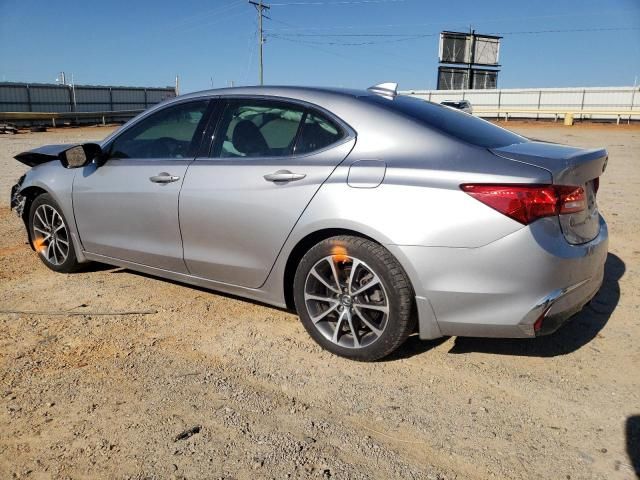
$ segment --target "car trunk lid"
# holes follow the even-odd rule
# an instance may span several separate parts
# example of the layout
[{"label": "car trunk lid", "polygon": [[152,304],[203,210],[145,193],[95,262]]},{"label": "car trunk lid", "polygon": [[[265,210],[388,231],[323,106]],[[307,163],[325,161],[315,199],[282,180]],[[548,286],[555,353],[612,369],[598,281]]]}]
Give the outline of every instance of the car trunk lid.
[{"label": "car trunk lid", "polygon": [[492,153],[500,157],[546,169],[550,172],[555,185],[581,186],[585,192],[586,208],[580,212],[568,214],[559,215],[561,228],[567,241],[572,244],[579,244],[588,242],[598,235],[600,226],[596,197],[599,176],[603,173],[606,167],[608,156],[606,149],[584,149],[556,144],[532,141],[491,149]]}]

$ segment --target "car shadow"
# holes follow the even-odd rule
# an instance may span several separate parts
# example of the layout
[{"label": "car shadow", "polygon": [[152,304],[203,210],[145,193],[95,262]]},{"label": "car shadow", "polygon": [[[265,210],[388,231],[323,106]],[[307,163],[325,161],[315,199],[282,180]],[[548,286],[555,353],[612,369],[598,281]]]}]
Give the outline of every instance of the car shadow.
[{"label": "car shadow", "polygon": [[281,311],[287,313],[296,314],[295,312],[289,309],[276,306],[267,303],[233,294],[195,285],[177,280],[172,279],[143,272],[132,270],[125,267],[110,267],[114,270],[109,273],[117,274],[124,273],[160,281],[177,285],[214,296],[219,296],[251,304]]},{"label": "car shadow", "polygon": [[[552,335],[528,339],[514,339],[457,337],[449,353],[458,354],[478,352],[517,356],[528,356],[551,357],[567,354],[577,350],[590,342],[604,327],[617,306],[620,296],[619,280],[625,274],[625,263],[616,255],[609,253],[606,260],[603,284],[591,302]],[[123,268],[93,262],[85,271],[93,271],[112,270],[112,273],[127,273],[184,286],[207,293],[225,297],[294,314],[291,310],[275,307],[262,302],[181,282]],[[417,334],[412,334],[402,346],[381,361],[395,361],[408,358],[425,353],[447,341],[451,337],[443,337],[432,340],[420,340]]]},{"label": "car shadow", "polygon": [[640,415],[634,415],[627,418],[625,427],[626,447],[627,453],[633,469],[636,475],[640,478]]},{"label": "car shadow", "polygon": [[421,340],[417,334],[413,334],[407,338],[407,339],[399,348],[389,355],[378,361],[381,362],[390,362],[410,358],[417,355],[423,354],[447,341],[451,337],[442,337],[431,340]]},{"label": "car shadow", "polygon": [[89,262],[81,265],[78,270],[73,273],[82,273],[97,272],[111,270],[116,271],[114,270],[119,270],[122,268],[115,266],[106,264],[93,261]]},{"label": "car shadow", "polygon": [[556,332],[550,335],[527,339],[478,338],[466,337],[457,337],[454,344],[449,353],[458,354],[477,352],[517,356],[527,356],[550,357],[568,354],[577,350],[589,343],[605,326],[618,304],[620,296],[619,280],[625,273],[625,263],[616,255],[609,253],[606,260],[603,283],[599,291],[589,304],[567,322]]}]

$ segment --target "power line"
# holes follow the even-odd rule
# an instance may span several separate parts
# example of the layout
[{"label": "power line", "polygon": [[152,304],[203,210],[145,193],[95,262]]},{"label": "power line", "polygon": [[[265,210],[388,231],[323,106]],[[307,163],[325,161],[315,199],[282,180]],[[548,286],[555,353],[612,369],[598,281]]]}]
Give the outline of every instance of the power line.
[{"label": "power line", "polygon": [[404,37],[420,35],[424,35],[431,36],[436,34],[396,34],[381,34],[377,33],[373,34],[312,34],[290,34],[284,33],[277,31],[268,31],[274,34],[285,36],[302,37]]},{"label": "power line", "polygon": [[[420,27],[449,24],[461,25],[480,24],[491,23],[512,22],[520,20],[545,19],[549,19],[573,17],[581,17],[598,15],[634,13],[634,10],[612,10],[610,11],[562,14],[527,16],[500,18],[480,19],[464,19],[446,20],[434,22],[406,24],[388,24],[366,25],[361,23],[353,25],[334,25],[321,27],[315,26],[298,26],[287,24],[290,28],[286,29],[282,28],[278,31],[292,31],[297,30],[312,31],[338,30],[343,29],[348,30],[355,29],[378,28],[397,28]],[[284,23],[279,20],[277,23]]]},{"label": "power line", "polygon": [[336,1],[306,1],[294,2],[272,3],[271,6],[328,6],[335,5],[339,6],[346,5],[374,4],[393,3],[401,3],[407,0],[338,0]]},{"label": "power line", "polygon": [[[429,37],[438,36],[440,32],[421,34],[384,34],[378,33],[356,34],[305,34],[293,33],[269,32],[269,36],[282,39],[307,38],[325,38],[328,40],[296,40],[307,44],[318,45],[343,46],[357,46],[370,45],[384,43],[409,41]],[[577,33],[607,31],[621,31],[640,30],[640,27],[605,27],[601,28],[567,29],[528,31],[498,32],[489,33],[492,35],[499,35],[503,36],[510,35],[546,34],[551,33]],[[332,39],[343,38],[355,38],[387,38],[387,40],[374,40],[359,42],[344,42]]]},{"label": "power line", "polygon": [[502,32],[498,33],[490,33],[490,35],[507,35],[530,34],[559,33],[569,33],[588,32],[611,31],[621,31],[640,30],[640,27],[607,27],[603,28],[596,28],[574,29],[568,29],[529,31]]},{"label": "power line", "polygon": [[372,45],[384,43],[400,42],[419,39],[420,38],[430,37],[439,35],[439,33],[434,34],[425,34],[415,35],[403,38],[397,38],[381,41],[380,40],[376,41],[350,42],[330,41],[324,41],[302,40],[276,34],[269,34],[270,37],[294,42],[298,42],[310,45],[346,46],[359,46]]},{"label": "power line", "polygon": [[[256,29],[253,34],[248,40],[247,48],[250,48],[250,54],[247,63],[245,74],[243,78],[243,83],[247,83],[249,80],[249,74],[255,51],[256,46],[254,42],[258,34],[257,29],[257,25],[255,25]],[[248,46],[251,45],[251,47]]]},{"label": "power line", "polygon": [[[415,34],[408,33],[402,34],[372,33],[338,33],[334,34],[326,33],[309,34],[305,33],[287,33],[279,31],[271,31],[271,35],[276,34],[283,36],[294,37],[398,37],[423,36],[432,36],[441,33]],[[585,32],[608,31],[640,30],[640,27],[604,27],[600,28],[568,29],[541,30],[533,31],[492,32],[488,34],[495,35],[537,34],[550,33],[562,33]]]},{"label": "power line", "polygon": [[[273,37],[277,40],[291,42],[299,46],[312,49],[317,52],[321,52],[345,59],[352,63],[361,60],[361,58],[345,55],[341,52],[339,53],[334,50],[330,50],[322,48],[316,44],[311,43],[311,44],[306,41],[282,37]],[[397,54],[397,52],[386,52],[382,50],[378,51],[389,57],[393,57],[399,60],[403,60],[402,65],[394,65],[392,68],[396,70],[403,70],[415,73],[423,74],[424,72],[411,68],[407,67],[406,63],[408,59]],[[379,68],[384,68],[385,66],[379,60],[369,66]],[[391,68],[388,63],[387,67]],[[389,69],[385,69],[386,72]]]},{"label": "power line", "polygon": [[288,27],[292,27],[297,30],[299,28],[295,25],[275,18],[270,18],[270,21],[278,23],[284,25]]},{"label": "power line", "polygon": [[218,16],[221,14],[236,8],[244,4],[243,0],[235,0],[229,4],[216,7],[202,12],[179,19],[175,20],[172,24],[173,27],[177,27],[194,22],[198,23],[204,19],[204,17],[213,16]]},{"label": "power line", "polygon": [[[419,40],[425,38],[438,36],[442,32],[420,33],[329,33],[325,30],[333,30],[363,28],[375,28],[416,27],[430,25],[442,25],[444,22],[436,22],[408,25],[391,24],[383,25],[353,25],[324,27],[301,27],[279,20],[274,21],[289,28],[269,29],[266,35],[277,40],[294,43],[330,54],[338,54],[329,50],[322,50],[322,46],[333,47],[366,46]],[[274,3],[270,3],[269,7],[292,6],[338,6],[366,4],[398,3],[406,0],[312,0],[308,1],[290,1]],[[594,28],[558,29],[500,32],[492,33],[492,35],[526,35],[564,33],[571,33],[640,30],[640,27],[602,27]],[[555,18],[571,16],[591,15],[579,13],[578,14],[533,16],[525,18]],[[499,22],[514,19],[495,19],[495,18],[472,23],[480,23]],[[263,32],[261,23],[260,27],[261,47],[261,85],[262,83],[262,54]],[[323,33],[307,33],[310,29]],[[304,30],[304,33],[296,33],[295,30]],[[604,14],[612,12],[600,12],[597,14]],[[256,5],[255,1],[249,0],[252,4]]]},{"label": "power line", "polygon": [[235,2],[204,11],[198,14],[172,20],[171,24],[167,25],[155,25],[148,30],[148,34],[155,37],[159,36],[165,39],[168,35],[173,36],[181,35],[188,32],[206,27],[210,27],[226,21],[239,15],[244,15],[244,12],[233,12],[229,14],[232,10],[241,6],[246,5],[245,0],[235,0]]}]

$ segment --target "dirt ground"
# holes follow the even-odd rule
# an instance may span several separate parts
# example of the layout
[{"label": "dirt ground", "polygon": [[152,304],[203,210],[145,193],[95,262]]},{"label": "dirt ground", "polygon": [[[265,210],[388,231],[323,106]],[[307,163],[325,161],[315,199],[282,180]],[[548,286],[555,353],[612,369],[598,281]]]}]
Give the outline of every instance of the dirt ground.
[{"label": "dirt ground", "polygon": [[[294,314],[121,269],[97,266],[84,273],[58,275],[45,267],[27,245],[23,225],[8,208],[9,188],[25,169],[10,158],[18,152],[41,145],[103,138],[111,129],[99,127],[0,136],[0,309],[84,312],[75,316],[0,314],[0,478],[172,478],[505,479],[635,479],[640,464],[640,129],[632,126],[598,125],[566,127],[551,124],[511,122],[507,126],[530,137],[586,147],[606,146],[611,154],[608,169],[600,184],[599,205],[609,224],[611,238],[604,285],[593,302],[555,335],[531,340],[448,338],[427,342],[412,338],[394,357],[375,364],[354,363],[328,354],[313,343]],[[158,313],[117,316],[96,313],[150,309]]]}]

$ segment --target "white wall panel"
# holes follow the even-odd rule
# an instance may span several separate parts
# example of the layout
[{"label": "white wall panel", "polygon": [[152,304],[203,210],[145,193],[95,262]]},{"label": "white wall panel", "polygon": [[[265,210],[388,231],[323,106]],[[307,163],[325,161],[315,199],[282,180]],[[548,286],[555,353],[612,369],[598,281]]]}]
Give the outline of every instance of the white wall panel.
[{"label": "white wall panel", "polygon": [[[559,114],[584,110],[626,111],[631,110],[640,111],[640,87],[594,87],[590,88],[557,88],[523,89],[471,90],[430,90],[402,91],[401,94],[409,95],[439,103],[445,100],[469,100],[477,110],[485,109],[512,108],[526,109],[557,110]],[[545,114],[509,113],[511,117],[530,118],[553,118],[554,115]],[[593,114],[584,117],[597,118],[615,118],[615,116]],[[496,116],[493,114],[479,114],[485,116]]]}]

